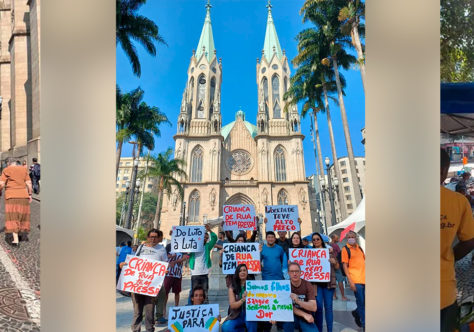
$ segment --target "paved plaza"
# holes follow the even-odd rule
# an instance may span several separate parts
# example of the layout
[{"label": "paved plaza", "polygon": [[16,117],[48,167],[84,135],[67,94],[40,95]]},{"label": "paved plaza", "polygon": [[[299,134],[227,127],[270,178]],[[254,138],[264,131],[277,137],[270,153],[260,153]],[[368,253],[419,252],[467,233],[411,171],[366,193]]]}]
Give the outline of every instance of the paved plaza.
[{"label": "paved plaza", "polygon": [[5,242],[4,232],[4,200],[1,196],[0,213],[0,322],[0,331],[4,332],[31,331],[40,331],[40,203],[36,197],[31,204],[31,229],[28,242],[21,242],[19,247],[13,247]]}]

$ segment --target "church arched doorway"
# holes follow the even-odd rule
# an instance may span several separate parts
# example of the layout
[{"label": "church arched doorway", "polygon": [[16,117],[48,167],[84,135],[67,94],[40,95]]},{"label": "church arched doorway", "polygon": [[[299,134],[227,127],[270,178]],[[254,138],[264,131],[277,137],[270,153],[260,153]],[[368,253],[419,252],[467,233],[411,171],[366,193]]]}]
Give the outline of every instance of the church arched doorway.
[{"label": "church arched doorway", "polygon": [[224,205],[253,205],[255,208],[255,204],[253,200],[248,196],[242,193],[237,193],[228,198]]}]

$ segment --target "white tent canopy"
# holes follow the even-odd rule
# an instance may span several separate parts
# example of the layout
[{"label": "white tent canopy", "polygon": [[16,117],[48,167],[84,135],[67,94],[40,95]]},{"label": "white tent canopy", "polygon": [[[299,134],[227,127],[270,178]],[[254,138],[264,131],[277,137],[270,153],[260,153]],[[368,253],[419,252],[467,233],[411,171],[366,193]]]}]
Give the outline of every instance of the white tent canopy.
[{"label": "white tent canopy", "polygon": [[354,231],[359,232],[365,225],[365,197],[364,197],[354,212],[347,218],[343,221],[333,226],[329,227],[328,228],[328,235],[330,235],[336,231],[337,230],[342,230],[349,226],[350,225],[355,222],[355,227]]}]

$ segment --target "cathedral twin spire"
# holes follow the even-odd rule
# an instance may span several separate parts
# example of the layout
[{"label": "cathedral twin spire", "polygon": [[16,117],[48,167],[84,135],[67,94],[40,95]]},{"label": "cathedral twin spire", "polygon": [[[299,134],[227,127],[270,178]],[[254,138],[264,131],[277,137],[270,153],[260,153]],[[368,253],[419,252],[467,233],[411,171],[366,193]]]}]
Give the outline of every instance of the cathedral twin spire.
[{"label": "cathedral twin spire", "polygon": [[206,14],[205,21],[203,27],[198,45],[196,52],[196,58],[199,60],[203,53],[206,55],[208,62],[210,62],[214,54],[215,50],[214,40],[213,37],[211,21],[210,12],[211,5],[209,0],[207,1],[206,8]]}]

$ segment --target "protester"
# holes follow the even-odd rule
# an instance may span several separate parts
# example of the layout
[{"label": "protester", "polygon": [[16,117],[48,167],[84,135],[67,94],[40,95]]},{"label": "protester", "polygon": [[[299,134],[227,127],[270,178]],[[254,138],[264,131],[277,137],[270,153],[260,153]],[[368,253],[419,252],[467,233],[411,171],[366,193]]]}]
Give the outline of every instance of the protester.
[{"label": "protester", "polygon": [[30,230],[30,204],[32,201],[32,186],[30,178],[26,169],[20,165],[16,165],[13,159],[8,159],[9,166],[4,169],[1,175],[0,182],[0,192],[5,187],[5,239],[7,243],[15,246],[19,246],[19,241],[28,241],[28,234]]},{"label": "protester", "polygon": [[[174,294],[175,306],[178,306],[179,304],[180,295],[182,283],[182,265],[185,260],[189,259],[189,255],[181,253],[171,253],[171,243],[166,244],[166,249],[168,256],[168,262],[169,262],[167,275],[165,277],[163,285],[166,294],[164,302],[163,315],[166,316],[166,306],[168,299],[171,290]],[[172,235],[172,231],[170,231],[170,236]]]},{"label": "protester", "polygon": [[222,332],[257,332],[257,322],[253,321],[246,321],[246,294],[247,296],[246,287],[246,282],[249,276],[247,268],[245,264],[241,264],[237,266],[235,273],[232,276],[232,284],[228,291],[229,303],[229,313],[222,326]]},{"label": "protester", "polygon": [[283,327],[285,332],[293,332],[295,328],[303,332],[307,332],[322,331],[322,328],[317,330],[312,313],[316,312],[317,306],[315,299],[314,288],[311,283],[301,278],[301,268],[299,264],[295,262],[290,262],[288,266],[291,286],[291,292],[290,296],[293,302],[294,322],[284,322]]},{"label": "protester", "polygon": [[288,263],[287,256],[281,246],[276,245],[276,239],[274,231],[267,231],[266,234],[266,239],[267,243],[262,247],[260,256],[262,268],[262,280],[278,280],[289,279],[288,272]]},{"label": "protester", "polygon": [[[456,277],[454,265],[456,261],[462,258],[474,249],[474,224],[471,207],[463,195],[449,190],[442,185],[447,176],[450,164],[450,159],[448,154],[445,150],[441,149],[441,164],[440,177],[441,183],[440,190],[440,229],[441,255],[440,259],[441,271],[440,279],[441,283],[440,304],[440,309],[441,331],[453,332],[457,326],[457,318],[459,310],[456,300]],[[463,181],[467,183],[470,173],[463,173]],[[453,248],[453,241],[457,237],[459,241]]]},{"label": "protester", "polygon": [[132,253],[132,249],[131,247],[132,243],[131,241],[127,241],[127,245],[122,247],[119,255],[117,260],[116,269],[117,269],[116,282],[117,283],[122,269],[120,267],[120,263],[125,262],[127,255],[131,255]]},{"label": "protester", "polygon": [[134,244],[136,245],[132,245],[132,254],[135,255],[137,251],[138,247],[138,245]]},{"label": "protester", "polygon": [[[294,232],[289,239],[290,241],[289,249],[297,248],[305,248],[307,247],[303,244],[301,236],[298,232]],[[289,250],[286,253],[289,258]]]},{"label": "protester", "polygon": [[[341,295],[341,297],[343,301],[347,301],[348,299],[349,298],[345,297],[344,288],[344,282],[345,278],[342,272],[342,264],[339,264],[339,268],[335,269],[336,282],[338,283],[339,288]],[[330,244],[333,249],[334,255],[338,259],[338,263],[339,261],[341,253],[341,250],[338,244],[339,240],[339,236],[337,234],[333,234],[329,237],[331,237],[331,242]],[[337,299],[336,290],[334,293],[334,299]]]},{"label": "protester", "polygon": [[40,193],[39,192],[40,171],[41,168],[39,163],[37,162],[37,158],[32,158],[33,164],[30,168],[30,175],[32,183],[33,191],[36,194]]},{"label": "protester", "polygon": [[[167,320],[165,316],[165,311],[167,295],[166,292],[165,287],[161,287],[159,292],[155,299],[155,320],[157,325],[166,324]],[[161,243],[163,240],[163,231],[158,230],[159,237],[158,239],[158,243],[155,247],[160,253],[161,258],[160,261],[167,262],[168,260],[168,254],[165,247]]]},{"label": "protester", "polygon": [[[324,314],[326,321],[327,331],[332,332],[333,324],[333,297],[336,286],[336,282],[335,269],[339,267],[339,264],[334,254],[333,250],[329,250],[329,260],[331,268],[330,275],[330,282],[317,282],[313,283],[317,286],[316,292],[317,292],[316,296],[317,308],[315,315],[315,320],[319,331],[322,331],[323,323],[323,306],[324,308]],[[322,236],[320,233],[313,233],[312,238],[313,247],[318,249],[327,248]]]},{"label": "protester", "polygon": [[[134,310],[134,315],[131,328],[133,332],[138,332],[140,331],[143,318],[143,311],[145,315],[145,326],[147,332],[154,332],[154,321],[155,297],[134,293],[131,294]],[[151,229],[147,235],[147,241],[139,246],[137,250],[136,256],[144,257],[150,259],[166,262],[167,258],[166,251],[162,245],[159,245],[163,238],[163,233],[156,229]],[[121,268],[126,265],[126,262],[119,263]]]},{"label": "protester", "polygon": [[343,268],[347,277],[351,289],[355,293],[357,308],[352,313],[358,326],[365,328],[365,254],[358,244],[357,241],[358,235],[353,231],[349,231],[347,235],[347,245],[342,249],[341,256],[341,260],[343,264]]},{"label": "protester", "polygon": [[[189,265],[191,272],[191,289],[194,289],[197,285],[201,285],[204,289],[206,294],[208,293],[208,277],[209,271],[212,265],[210,253],[212,249],[217,241],[217,235],[211,231],[209,224],[205,224],[206,231],[207,231],[204,236],[204,251],[190,254]],[[209,232],[211,238],[209,241],[209,235],[207,232]],[[191,300],[191,295],[190,293],[189,304]]]},{"label": "protester", "polygon": [[225,240],[225,233],[224,231],[220,231],[218,234],[218,239],[214,247],[215,248],[218,250],[222,250],[223,248],[223,244],[228,242],[229,241]]}]

